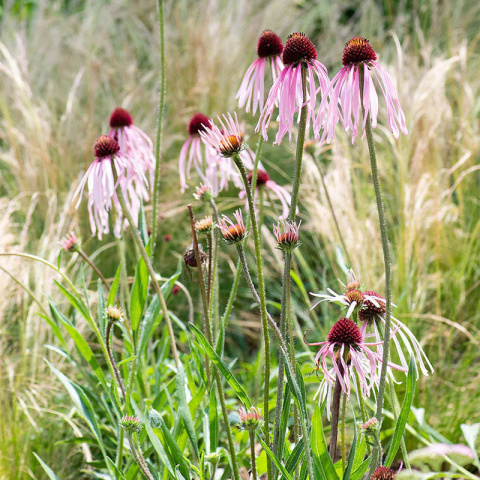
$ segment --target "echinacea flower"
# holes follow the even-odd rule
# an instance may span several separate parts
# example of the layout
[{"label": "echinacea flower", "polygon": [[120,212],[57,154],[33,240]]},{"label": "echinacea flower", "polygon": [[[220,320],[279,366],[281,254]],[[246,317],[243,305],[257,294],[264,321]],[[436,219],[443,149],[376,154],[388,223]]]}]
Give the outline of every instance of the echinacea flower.
[{"label": "echinacea flower", "polygon": [[236,97],[239,101],[239,108],[246,106],[246,111],[249,112],[252,106],[253,110],[254,116],[258,108],[261,112],[264,106],[265,74],[266,65],[270,63],[273,81],[275,81],[283,69],[283,64],[281,60],[281,55],[283,51],[283,45],[280,37],[270,30],[266,30],[259,36],[257,47],[257,53],[258,57],[250,66],[246,72]]},{"label": "echinacea flower", "polygon": [[105,309],[104,314],[104,318],[109,322],[114,323],[123,322],[124,320],[124,316],[123,312],[121,308],[117,306],[110,305]]},{"label": "echinacea flower", "polygon": [[[267,189],[275,194],[276,197],[280,200],[282,207],[282,213],[279,217],[280,220],[284,220],[288,217],[290,204],[291,204],[291,196],[287,190],[272,180],[266,171],[260,168],[257,171],[256,189],[254,193],[254,203],[256,203],[258,191]],[[248,173],[248,180],[250,185],[252,184],[253,170]],[[244,198],[246,195],[246,190],[239,191],[239,198]],[[248,209],[248,202],[247,207]]]},{"label": "echinacea flower", "polygon": [[343,67],[332,80],[328,93],[323,98],[316,121],[316,132],[323,128],[321,142],[330,143],[333,138],[336,124],[340,119],[347,132],[351,132],[353,143],[359,132],[359,122],[362,108],[360,98],[361,74],[364,78],[363,93],[363,107],[365,111],[363,119],[363,139],[365,135],[366,118],[370,115],[373,129],[377,126],[378,108],[378,97],[375,85],[377,83],[385,99],[387,110],[389,127],[396,139],[400,132],[407,134],[404,114],[399,103],[397,91],[389,74],[377,61],[377,55],[367,39],[359,37],[353,37],[345,46],[342,59]]},{"label": "echinacea flower", "polygon": [[[113,205],[117,213],[117,220],[114,231],[115,236],[120,236],[123,219],[123,213],[116,194],[116,189],[120,184],[134,219],[138,220],[138,211],[140,203],[137,193],[131,181],[137,172],[131,158],[121,151],[120,147],[114,139],[105,135],[101,135],[94,144],[95,159],[87,170],[74,194],[74,199],[78,196],[77,209],[80,204],[85,185],[88,185],[89,198],[88,207],[91,230],[93,235],[97,234],[100,240],[103,234],[109,233],[109,212]],[[114,169],[119,180],[115,183]]]},{"label": "echinacea flower", "polygon": [[260,411],[261,410],[255,407],[251,407],[248,411],[243,407],[239,409],[240,424],[240,428],[251,431],[257,429],[261,425],[262,421],[262,416]]},{"label": "echinacea flower", "polygon": [[195,222],[195,227],[196,231],[200,234],[206,234],[210,232],[212,230],[213,224],[212,216],[210,215],[208,216],[207,216],[202,219]]},{"label": "echinacea flower", "polygon": [[378,466],[375,470],[370,478],[372,479],[370,480],[394,480],[395,476],[395,472],[393,469],[382,466]]},{"label": "echinacea flower", "polygon": [[59,242],[63,249],[67,252],[75,252],[79,246],[80,244],[79,240],[74,232],[69,232],[71,233],[67,233],[65,237]]},{"label": "echinacea flower", "polygon": [[228,244],[233,244],[237,243],[241,241],[246,237],[247,233],[245,227],[241,210],[240,209],[234,212],[234,216],[237,223],[235,223],[225,215],[219,218],[217,226],[220,229],[224,239]]},{"label": "echinacea flower", "polygon": [[[379,294],[371,290],[362,289],[353,271],[349,269],[346,286],[340,282],[344,289],[344,293],[337,293],[330,288],[326,288],[328,293],[310,293],[314,296],[321,298],[312,308],[323,302],[336,303],[348,307],[345,315],[348,319],[355,313],[361,325],[361,333],[365,338],[374,337],[376,342],[382,341],[378,325],[379,321],[385,325],[386,302],[385,298]],[[408,364],[410,355],[414,358],[423,374],[427,376],[433,373],[434,369],[423,350],[418,340],[408,327],[391,315],[391,328],[398,333],[391,337],[399,357],[401,365],[408,371]],[[369,327],[373,329],[373,333],[366,333]],[[383,349],[379,343],[379,352]],[[406,350],[407,356],[403,351]]]},{"label": "echinacea flower", "polygon": [[307,131],[310,120],[314,118],[318,91],[324,95],[330,85],[326,67],[317,60],[317,53],[315,47],[308,37],[302,33],[292,33],[285,44],[282,57],[285,66],[281,73],[275,81],[270,91],[256,128],[257,133],[261,129],[264,140],[268,138],[267,130],[277,103],[279,111],[279,127],[276,137],[275,143],[279,145],[288,131],[290,142],[294,123],[294,114],[299,112],[304,104],[302,80],[302,68],[306,68],[306,84]]},{"label": "echinacea flower", "polygon": [[276,248],[281,250],[285,252],[291,252],[300,245],[299,238],[299,229],[301,224],[301,220],[297,226],[297,222],[293,222],[284,221],[282,229],[279,222],[277,226],[273,226],[273,231],[277,241],[277,245]]},{"label": "echinacea flower", "polygon": [[[349,399],[351,390],[351,379],[356,384],[356,373],[360,382],[357,386],[357,395],[361,393],[364,397],[368,397],[377,380],[377,371],[383,357],[377,352],[372,350],[371,346],[376,346],[380,343],[365,343],[361,331],[353,321],[342,316],[333,326],[328,335],[327,341],[315,343],[309,343],[304,340],[308,346],[321,346],[315,358],[317,370],[322,369],[327,384],[333,386],[337,378],[342,390]],[[389,362],[387,366],[399,370],[406,370],[400,366]],[[333,369],[327,366],[327,358],[330,358],[333,364]]]},{"label": "echinacea flower", "polygon": [[201,113],[195,113],[191,118],[188,127],[188,131],[189,135],[182,147],[179,158],[179,169],[181,189],[182,193],[188,188],[187,181],[190,176],[192,164],[205,181],[205,176],[204,171],[209,164],[215,157],[215,153],[210,146],[204,143],[200,135],[206,128],[211,126],[211,121],[207,116]]},{"label": "echinacea flower", "polygon": [[217,117],[220,127],[216,125],[213,121],[200,132],[201,137],[216,153],[222,157],[229,158],[239,155],[240,153],[245,147],[243,140],[243,134],[239,125],[236,113],[234,111],[234,117],[229,112],[227,115],[223,115],[223,118]]},{"label": "echinacea flower", "polygon": [[[130,157],[134,163],[139,174],[144,175],[150,179],[150,183],[153,183],[153,174],[155,166],[155,157],[153,153],[153,144],[151,139],[139,128],[134,123],[131,114],[126,110],[122,108],[116,108],[112,113],[109,121],[111,130],[108,135],[112,138],[116,140],[122,152]],[[138,188],[144,189],[145,183],[140,180]],[[148,191],[146,191],[147,197],[148,200]]]}]

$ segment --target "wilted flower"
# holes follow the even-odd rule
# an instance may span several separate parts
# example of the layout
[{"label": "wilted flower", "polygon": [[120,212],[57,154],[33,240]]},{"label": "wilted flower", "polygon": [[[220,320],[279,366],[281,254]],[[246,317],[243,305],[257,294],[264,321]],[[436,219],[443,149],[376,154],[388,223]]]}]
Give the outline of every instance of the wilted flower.
[{"label": "wilted flower", "polygon": [[[140,202],[138,195],[131,180],[136,176],[137,171],[130,157],[120,150],[118,143],[111,137],[102,134],[94,144],[95,159],[86,172],[74,194],[74,198],[78,198],[76,209],[80,205],[82,193],[87,183],[89,192],[88,208],[91,228],[93,236],[97,233],[100,240],[103,234],[109,232],[109,212],[113,204],[117,213],[117,220],[114,233],[119,238],[123,221],[123,216],[121,207],[116,194],[116,188],[120,185],[125,196],[134,220],[138,220],[138,213]],[[114,168],[118,178],[118,184],[114,182]]]},{"label": "wilted flower", "polygon": [[[184,254],[184,258],[185,264],[189,267],[197,267],[197,260],[194,248],[192,247],[188,247],[190,248],[187,248]],[[202,251],[201,246],[200,244],[199,246],[199,251],[201,259],[201,264],[205,263],[207,258],[207,254]]]},{"label": "wilted flower", "polygon": [[277,241],[277,245],[276,248],[286,252],[291,252],[300,245],[299,238],[299,229],[301,224],[301,220],[297,226],[296,222],[292,222],[285,221],[283,224],[283,233],[279,222],[277,226],[274,226],[273,231]]},{"label": "wilted flower", "polygon": [[212,216],[210,215],[202,219],[195,222],[195,227],[196,231],[200,234],[204,234],[209,233],[212,229],[213,225]]},{"label": "wilted flower", "polygon": [[68,252],[72,252],[76,251],[80,244],[79,240],[74,232],[69,232],[71,233],[67,233],[65,237],[59,242],[63,249]]},{"label": "wilted flower", "polygon": [[117,306],[110,305],[104,312],[104,317],[108,322],[112,323],[123,322],[124,318],[124,316],[123,312],[121,308]]},{"label": "wilted flower", "polygon": [[139,418],[135,416],[124,416],[120,421],[119,423],[122,428],[126,431],[130,433],[133,433],[140,432],[142,428],[142,426],[141,422]]},{"label": "wilted flower", "polygon": [[241,131],[236,113],[235,112],[233,118],[229,112],[227,115],[223,115],[223,120],[219,117],[217,117],[221,127],[220,129],[215,123],[211,122],[209,126],[203,129],[200,133],[200,135],[205,142],[215,151],[221,156],[228,158],[238,155],[245,147],[243,140],[243,134]]},{"label": "wilted flower", "polygon": [[242,108],[246,105],[246,110],[248,113],[253,106],[253,113],[254,115],[258,107],[261,111],[264,106],[265,74],[265,67],[270,62],[273,81],[275,81],[283,69],[283,64],[281,60],[281,55],[283,51],[283,45],[280,37],[270,30],[266,30],[259,36],[257,47],[257,52],[258,58],[251,64],[246,73],[236,97],[239,101],[239,107]]},{"label": "wilted flower", "polygon": [[260,409],[255,407],[251,407],[248,411],[243,407],[239,409],[240,423],[240,427],[246,430],[255,430],[262,422],[262,418],[261,414]]},{"label": "wilted flower", "polygon": [[395,475],[395,471],[392,469],[385,467],[381,466],[376,468],[371,477],[371,480],[394,480]]},{"label": "wilted flower", "polygon": [[[371,290],[360,290],[361,286],[352,270],[348,272],[346,287],[341,281],[340,283],[345,289],[344,294],[339,294],[327,287],[327,294],[321,294],[311,293],[311,295],[321,298],[312,308],[325,301],[341,304],[347,307],[346,318],[350,317],[355,312],[357,312],[358,320],[362,322],[361,328],[361,332],[364,338],[373,337],[378,345],[379,353],[382,349],[381,337],[378,325],[379,321],[385,324],[386,302],[385,298],[379,294]],[[434,371],[433,367],[424,352],[418,340],[408,327],[391,315],[391,322],[392,328],[396,333],[391,339],[399,356],[401,365],[408,371],[409,357],[412,356],[418,364],[423,374],[428,375]],[[373,327],[373,333],[367,333],[367,327]],[[404,354],[405,349],[408,355]]]},{"label": "wilted flower", "polygon": [[244,224],[241,210],[240,209],[233,213],[237,223],[232,222],[225,214],[218,221],[218,226],[225,240],[228,244],[232,244],[237,243],[244,239],[247,234]]},{"label": "wilted flower", "polygon": [[302,66],[307,69],[307,100],[305,104],[307,108],[307,126],[314,117],[315,111],[317,94],[318,90],[324,95],[329,85],[327,70],[324,65],[317,60],[317,53],[313,44],[304,33],[292,33],[288,38],[283,51],[283,62],[285,66],[281,73],[275,81],[271,89],[257,125],[256,132],[261,129],[264,139],[268,139],[267,130],[277,103],[279,111],[279,127],[276,137],[275,143],[279,145],[288,131],[290,142],[294,121],[294,114],[300,111],[303,105]]},{"label": "wilted flower", "polygon": [[319,111],[314,130],[324,129],[321,140],[330,143],[334,136],[335,125],[340,120],[347,131],[352,133],[352,144],[358,134],[358,124],[361,113],[360,92],[360,75],[364,74],[363,103],[365,113],[363,122],[364,136],[367,117],[370,113],[373,128],[377,126],[378,106],[378,98],[373,79],[377,82],[386,101],[389,126],[395,138],[399,137],[399,130],[407,134],[404,114],[400,106],[396,89],[388,73],[377,61],[377,56],[368,40],[360,37],[353,37],[345,46],[342,59],[343,67],[332,80],[328,93],[323,99]]}]

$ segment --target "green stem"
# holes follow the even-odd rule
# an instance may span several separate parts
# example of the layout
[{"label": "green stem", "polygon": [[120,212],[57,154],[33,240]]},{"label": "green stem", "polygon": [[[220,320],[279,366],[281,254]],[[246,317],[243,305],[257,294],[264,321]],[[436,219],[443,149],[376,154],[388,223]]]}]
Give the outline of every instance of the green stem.
[{"label": "green stem", "polygon": [[137,463],[144,476],[149,480],[155,480],[149,469],[146,463],[142,453],[140,449],[137,449],[132,433],[129,433],[128,436],[130,447]]},{"label": "green stem", "polygon": [[[385,209],[378,172],[374,138],[373,133],[370,113],[366,118],[366,125],[365,129],[370,158],[373,181],[376,199],[380,228],[385,270],[386,313],[385,314],[385,329],[383,349],[383,355],[376,406],[376,417],[379,422],[379,430],[382,424],[384,399],[387,371],[387,366],[389,357],[390,345],[391,313],[391,299],[392,295],[391,276],[391,258],[388,239],[388,229],[386,220]],[[370,474],[374,471],[380,460],[380,448],[376,444],[373,450],[372,459],[370,467]],[[365,109],[363,103],[364,69],[363,63],[360,72],[360,96],[363,114],[365,118]]]},{"label": "green stem", "polygon": [[158,18],[160,41],[160,57],[161,79],[159,98],[159,107],[157,129],[156,140],[154,182],[153,188],[152,233],[153,244],[152,251],[152,258],[155,250],[155,242],[157,231],[157,206],[160,187],[161,148],[163,127],[163,119],[165,107],[166,82],[165,65],[165,46],[164,23],[163,0],[158,0]]},{"label": "green stem", "polygon": [[115,463],[118,469],[121,470],[123,457],[123,450],[124,436],[124,432],[123,428],[119,426],[118,440],[117,444],[116,461]]},{"label": "green stem", "polygon": [[107,281],[103,275],[94,263],[89,257],[83,250],[83,249],[79,247],[78,246],[76,250],[79,254],[88,264],[91,267],[101,280],[104,285],[108,291],[110,287]]},{"label": "green stem", "polygon": [[[359,399],[360,406],[362,418],[363,423],[365,424],[368,420],[369,418],[366,407],[365,400],[362,394],[360,385],[360,381],[357,370],[354,370],[356,379],[357,396]],[[371,453],[371,447],[369,443],[367,443],[367,447],[368,455],[372,454]]]},{"label": "green stem", "polygon": [[[264,378],[264,423],[265,441],[268,446],[271,447],[269,428],[269,392],[270,370],[270,341],[268,327],[265,287],[263,268],[263,261],[261,249],[260,234],[257,221],[253,196],[251,187],[248,181],[248,175],[244,165],[240,157],[236,156],[232,158],[240,172],[246,191],[249,207],[255,248],[258,283],[262,324],[264,337],[265,347]],[[270,458],[267,458],[267,465],[268,479],[272,479],[272,463]]]},{"label": "green stem", "polygon": [[114,324],[108,320],[106,328],[106,344],[108,356],[111,366],[115,374],[115,377],[122,392],[122,396],[125,403],[126,401],[126,395],[125,390],[122,379],[119,372],[113,355],[112,348],[112,329]]},{"label": "green stem", "polygon": [[[220,232],[218,228],[215,228],[212,236],[213,244],[212,253],[213,257],[212,264],[213,268],[211,282],[211,289],[209,293],[209,298],[210,314],[214,324],[214,332],[219,329],[219,318],[218,310],[219,312],[218,297],[218,256],[219,234]],[[218,224],[219,215],[215,200],[212,198],[210,202],[212,208],[215,225]]]},{"label": "green stem", "polygon": [[255,432],[252,430],[249,431],[250,440],[251,460],[252,476],[252,480],[257,480],[256,464],[255,445]]},{"label": "green stem", "polygon": [[[145,263],[146,267],[155,290],[159,298],[170,339],[172,355],[173,355],[176,365],[178,366],[180,362],[177,349],[174,333],[169,313],[163,293],[157,280],[156,275],[149,257],[146,251],[139,233],[128,207],[121,188],[118,188],[116,193],[124,215],[128,222],[131,228],[135,242]],[[115,183],[117,183],[118,177],[115,169],[113,169]]]}]

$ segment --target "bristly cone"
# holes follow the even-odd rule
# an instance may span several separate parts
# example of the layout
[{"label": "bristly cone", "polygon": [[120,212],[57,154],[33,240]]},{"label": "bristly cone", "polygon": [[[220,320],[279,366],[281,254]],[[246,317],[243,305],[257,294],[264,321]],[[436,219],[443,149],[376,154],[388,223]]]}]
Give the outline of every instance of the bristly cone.
[{"label": "bristly cone", "polygon": [[95,156],[99,158],[103,158],[108,157],[117,153],[120,149],[118,143],[112,138],[105,135],[101,135],[96,141],[94,145],[94,152]]},{"label": "bristly cone", "polygon": [[122,108],[116,108],[112,113],[110,117],[110,128],[119,128],[131,126],[133,123],[133,119],[130,113],[126,110]]},{"label": "bristly cone", "polygon": [[286,65],[297,63],[303,60],[307,61],[317,59],[317,53],[315,47],[309,38],[303,33],[294,33],[289,35],[283,51],[283,63]]},{"label": "bristly cone", "polygon": [[[265,185],[270,179],[268,173],[263,170],[259,169],[257,171],[257,180],[256,184],[258,188],[259,187]],[[249,185],[252,185],[253,171],[250,171],[248,175],[248,179]]]},{"label": "bristly cone", "polygon": [[353,63],[358,63],[366,61],[374,61],[377,59],[377,55],[367,39],[359,37],[353,37],[350,41],[346,43],[343,53],[342,60],[343,65],[346,66]]},{"label": "bristly cone", "polygon": [[391,469],[386,467],[380,466],[373,473],[371,477],[371,480],[394,480],[395,474],[394,470]]},{"label": "bristly cone", "polygon": [[211,127],[211,122],[209,118],[205,115],[201,113],[195,113],[192,117],[189,123],[188,127],[188,131],[190,135],[198,135],[200,132],[205,130],[205,127]]},{"label": "bristly cone", "polygon": [[339,343],[347,345],[352,346],[362,343],[363,340],[362,335],[357,325],[351,320],[342,316],[333,326],[328,335],[328,342],[333,343]]},{"label": "bristly cone", "polygon": [[270,30],[265,30],[260,36],[258,40],[257,49],[257,53],[260,58],[265,58],[277,55],[281,55],[283,51],[283,45],[280,37]]},{"label": "bristly cone", "polygon": [[369,321],[373,319],[376,315],[380,315],[386,313],[386,301],[384,297],[374,291],[368,291],[363,292],[363,295],[374,296],[383,300],[377,300],[379,307],[373,304],[372,300],[364,300],[363,304],[363,308],[358,313],[359,320],[364,321]]}]

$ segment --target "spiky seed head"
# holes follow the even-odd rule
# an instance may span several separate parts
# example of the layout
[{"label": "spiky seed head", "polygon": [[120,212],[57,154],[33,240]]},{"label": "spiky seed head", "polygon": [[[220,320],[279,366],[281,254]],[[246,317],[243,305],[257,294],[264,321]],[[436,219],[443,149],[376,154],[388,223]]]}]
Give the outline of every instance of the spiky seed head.
[{"label": "spiky seed head", "polygon": [[213,223],[211,214],[202,219],[195,222],[195,227],[196,231],[200,234],[205,234],[210,233],[213,227]]},{"label": "spiky seed head", "polygon": [[94,153],[97,158],[104,158],[109,157],[117,153],[120,149],[120,147],[116,141],[112,138],[106,135],[103,135],[98,138],[94,144]]},{"label": "spiky seed head", "polygon": [[110,322],[112,323],[123,322],[124,318],[123,312],[121,308],[117,306],[109,305],[105,311],[105,319]]},{"label": "spiky seed head", "polygon": [[303,61],[313,60],[317,58],[317,53],[315,47],[309,38],[303,33],[294,33],[289,35],[285,44],[283,52],[283,63],[286,65],[294,64]]},{"label": "spiky seed head", "polygon": [[252,431],[256,429],[260,426],[262,422],[262,418],[261,414],[260,409],[256,408],[257,407],[252,407],[248,410],[242,407],[239,411],[240,421],[240,428],[247,430]]},{"label": "spiky seed head", "polygon": [[121,428],[130,433],[133,433],[140,432],[142,428],[142,424],[139,418],[135,416],[125,416],[119,421]]},{"label": "spiky seed head", "polygon": [[344,66],[355,63],[374,61],[377,59],[377,55],[367,39],[360,37],[353,37],[350,41],[346,43],[343,51],[342,62]]},{"label": "spiky seed head", "polygon": [[358,319],[364,322],[369,321],[373,319],[378,315],[385,314],[386,310],[386,301],[384,297],[374,291],[367,290],[363,292],[363,296],[373,296],[377,298],[377,302],[379,306],[375,305],[371,300],[364,299],[362,308],[358,313]]},{"label": "spiky seed head", "polygon": [[116,108],[112,113],[110,117],[110,128],[119,128],[131,126],[133,123],[133,119],[130,113],[126,110],[122,108]]},{"label": "spiky seed head", "polygon": [[380,466],[373,473],[370,480],[394,480],[395,476],[395,472],[391,469],[386,467]]},{"label": "spiky seed head", "polygon": [[195,113],[190,120],[188,127],[188,131],[190,135],[199,135],[200,132],[205,130],[205,127],[211,127],[211,122],[209,118],[205,115],[201,113]]},{"label": "spiky seed head", "polygon": [[257,49],[257,53],[260,58],[266,58],[272,56],[281,55],[283,51],[283,45],[280,37],[270,30],[263,31],[258,40]]},{"label": "spiky seed head", "polygon": [[361,332],[356,324],[351,320],[342,316],[333,326],[328,335],[328,341],[331,343],[337,343],[346,345],[351,346],[355,346],[363,341]]},{"label": "spiky seed head", "polygon": [[[195,253],[195,251],[192,247],[188,247],[190,248],[187,248],[184,254],[184,260],[186,265],[190,267],[197,267],[197,261]],[[202,264],[206,263],[207,255],[201,249],[199,244],[201,263]]]}]

